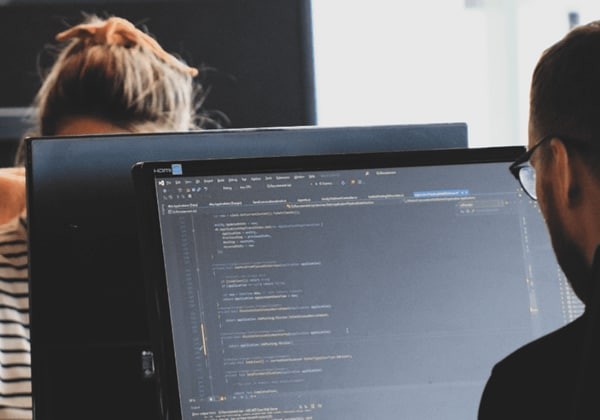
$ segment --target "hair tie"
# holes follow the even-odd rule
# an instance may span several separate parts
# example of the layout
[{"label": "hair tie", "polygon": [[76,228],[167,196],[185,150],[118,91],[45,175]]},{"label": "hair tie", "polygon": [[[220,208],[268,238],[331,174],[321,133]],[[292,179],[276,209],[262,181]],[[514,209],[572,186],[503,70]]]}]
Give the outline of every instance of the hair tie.
[{"label": "hair tie", "polygon": [[73,38],[90,39],[96,44],[117,45],[140,45],[146,47],[162,60],[185,73],[195,77],[198,73],[198,70],[183,63],[172,55],[166,52],[158,43],[155,39],[137,28],[130,22],[125,19],[117,17],[112,17],[97,23],[85,23],[77,25],[56,35],[56,40],[60,42],[66,41]]}]

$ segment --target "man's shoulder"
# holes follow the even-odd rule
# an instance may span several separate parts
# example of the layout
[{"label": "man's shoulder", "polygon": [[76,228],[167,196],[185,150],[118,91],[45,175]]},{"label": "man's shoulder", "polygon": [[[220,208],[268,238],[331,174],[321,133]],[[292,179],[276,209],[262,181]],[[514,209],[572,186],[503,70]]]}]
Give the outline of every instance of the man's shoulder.
[{"label": "man's shoulder", "polygon": [[567,418],[570,411],[570,404],[579,369],[579,362],[586,330],[586,316],[582,316],[571,323],[516,350],[496,365],[487,383],[480,403],[479,420],[547,418]]},{"label": "man's shoulder", "polygon": [[535,370],[541,370],[545,371],[549,369],[555,371],[563,367],[567,369],[571,368],[570,364],[577,364],[582,350],[583,339],[585,335],[586,323],[586,316],[583,315],[574,321],[553,332],[548,334],[525,345],[512,353],[498,363],[494,368],[494,373],[504,370],[517,370],[522,376],[524,372]]}]

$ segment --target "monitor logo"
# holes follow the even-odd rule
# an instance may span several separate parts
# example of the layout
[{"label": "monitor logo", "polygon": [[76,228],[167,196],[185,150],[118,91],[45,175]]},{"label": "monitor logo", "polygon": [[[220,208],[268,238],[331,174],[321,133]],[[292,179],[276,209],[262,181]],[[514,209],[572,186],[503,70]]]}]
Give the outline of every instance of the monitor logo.
[{"label": "monitor logo", "polygon": [[172,175],[181,175],[183,174],[182,165],[180,164],[172,164],[171,167],[171,171]]},{"label": "monitor logo", "polygon": [[169,174],[171,173],[171,169],[169,168],[155,168],[154,170],[153,168],[153,173],[158,174],[162,174],[169,173]]}]

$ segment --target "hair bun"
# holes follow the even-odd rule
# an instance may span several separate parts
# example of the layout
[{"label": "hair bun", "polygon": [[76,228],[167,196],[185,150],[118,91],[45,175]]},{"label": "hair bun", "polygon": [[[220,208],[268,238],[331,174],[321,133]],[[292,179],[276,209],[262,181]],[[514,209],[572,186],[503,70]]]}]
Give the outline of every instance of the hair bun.
[{"label": "hair bun", "polygon": [[116,45],[125,46],[138,45],[147,48],[159,58],[179,70],[192,76],[198,75],[198,70],[183,63],[172,55],[166,52],[158,43],[155,39],[137,28],[132,23],[125,19],[118,17],[110,17],[108,19],[93,23],[85,23],[77,25],[56,35],[56,40],[61,42],[76,38],[84,40],[88,40],[97,45]]}]

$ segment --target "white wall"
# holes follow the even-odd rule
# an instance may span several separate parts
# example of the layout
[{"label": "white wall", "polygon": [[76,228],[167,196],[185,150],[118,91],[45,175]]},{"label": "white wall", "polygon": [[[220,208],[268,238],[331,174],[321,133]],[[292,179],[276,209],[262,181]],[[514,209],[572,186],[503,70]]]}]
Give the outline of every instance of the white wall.
[{"label": "white wall", "polygon": [[578,12],[583,23],[600,17],[600,2],[591,0],[312,0],[318,121],[320,125],[364,125],[466,121],[469,126],[470,146],[526,144],[529,83],[534,66],[542,51],[563,36],[569,28],[568,15],[570,11]]}]

